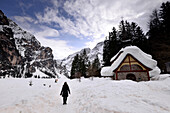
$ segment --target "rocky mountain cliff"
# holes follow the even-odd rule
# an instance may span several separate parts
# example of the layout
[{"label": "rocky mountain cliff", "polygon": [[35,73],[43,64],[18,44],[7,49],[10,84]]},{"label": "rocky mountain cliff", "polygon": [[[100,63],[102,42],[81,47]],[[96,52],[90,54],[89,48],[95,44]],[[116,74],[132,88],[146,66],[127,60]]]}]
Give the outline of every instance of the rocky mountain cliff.
[{"label": "rocky mountain cliff", "polygon": [[0,11],[0,76],[2,76],[25,77],[38,76],[36,72],[38,71],[39,72],[40,71],[46,74],[50,77],[57,77],[55,64],[56,63],[53,58],[52,49],[48,47],[41,46],[40,42],[31,34],[26,31],[25,31],[19,27],[16,23],[6,17],[2,11]]},{"label": "rocky mountain cliff", "polygon": [[79,55],[83,54],[83,53],[85,50],[88,58],[88,62],[89,60],[91,64],[97,56],[98,57],[101,65],[102,65],[103,59],[103,48],[104,42],[100,42],[92,49],[88,48],[82,49],[82,50],[68,56],[68,57],[61,60],[58,60],[56,61],[57,63],[56,67],[59,69],[60,69],[60,73],[64,74],[66,76],[70,76],[71,66],[72,68],[72,63],[74,59],[74,58],[77,54]]}]

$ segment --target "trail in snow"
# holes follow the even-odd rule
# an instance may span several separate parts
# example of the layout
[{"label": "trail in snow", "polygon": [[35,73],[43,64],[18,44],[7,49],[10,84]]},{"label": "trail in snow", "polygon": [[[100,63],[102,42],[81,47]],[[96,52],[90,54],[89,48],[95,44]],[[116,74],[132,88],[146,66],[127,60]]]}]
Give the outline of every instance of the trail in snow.
[{"label": "trail in snow", "polygon": [[[0,79],[0,113],[97,113],[156,113],[170,113],[170,79],[166,79],[161,81],[138,82],[129,81],[125,80],[121,81],[114,81],[109,79],[99,78],[95,78],[93,81],[89,79],[82,79],[80,83],[78,80],[69,80],[65,78],[61,78],[56,84],[54,80],[40,79],[41,80],[36,79],[32,79],[33,83],[33,86],[28,86],[30,79]],[[62,97],[59,95],[63,84],[66,80],[67,81],[71,91],[71,95],[68,98],[68,105],[62,105]],[[43,85],[46,84],[46,86]],[[48,86],[51,85],[51,87]]]},{"label": "trail in snow", "polygon": [[[54,80],[44,80],[32,79],[33,83],[33,86],[28,86],[30,79],[21,79],[23,80],[15,79],[8,79],[6,80],[0,80],[1,81],[0,84],[1,89],[2,89],[0,93],[0,97],[4,97],[0,99],[0,113],[48,113],[46,112],[55,113],[61,113],[59,112],[67,113],[72,108],[66,109],[72,104],[65,106],[63,106],[62,103],[62,99],[60,95],[59,95],[61,87],[62,87],[62,81],[64,80],[60,80],[58,83],[54,83]],[[51,85],[51,87],[48,86]],[[45,87],[44,85],[45,83]]]}]

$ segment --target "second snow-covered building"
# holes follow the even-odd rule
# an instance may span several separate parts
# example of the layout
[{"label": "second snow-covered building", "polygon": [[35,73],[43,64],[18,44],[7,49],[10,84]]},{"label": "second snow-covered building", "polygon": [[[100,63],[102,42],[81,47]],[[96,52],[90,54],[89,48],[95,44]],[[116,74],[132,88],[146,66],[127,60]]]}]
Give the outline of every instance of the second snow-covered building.
[{"label": "second snow-covered building", "polygon": [[136,81],[146,81],[150,80],[150,78],[159,74],[160,72],[159,68],[157,66],[157,61],[153,60],[151,55],[149,55],[143,52],[142,50],[135,46],[130,46],[123,48],[110,60],[112,64],[111,66],[105,67],[102,68],[101,73],[102,76],[113,76],[115,80],[121,80],[128,79]]}]

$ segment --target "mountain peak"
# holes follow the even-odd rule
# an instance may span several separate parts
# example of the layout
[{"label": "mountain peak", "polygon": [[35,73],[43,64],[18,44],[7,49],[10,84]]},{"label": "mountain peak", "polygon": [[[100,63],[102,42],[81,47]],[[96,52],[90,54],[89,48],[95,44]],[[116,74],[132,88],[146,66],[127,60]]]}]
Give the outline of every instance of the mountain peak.
[{"label": "mountain peak", "polygon": [[9,25],[9,23],[7,18],[1,10],[0,11],[0,25]]}]

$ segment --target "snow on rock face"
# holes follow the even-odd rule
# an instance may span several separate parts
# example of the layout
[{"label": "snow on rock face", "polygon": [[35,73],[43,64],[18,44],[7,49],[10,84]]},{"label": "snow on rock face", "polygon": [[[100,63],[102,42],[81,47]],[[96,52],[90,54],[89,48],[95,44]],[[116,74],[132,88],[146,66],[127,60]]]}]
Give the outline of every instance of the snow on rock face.
[{"label": "snow on rock face", "polygon": [[8,22],[10,23],[9,27],[11,27],[13,29],[16,45],[21,55],[26,58],[28,62],[30,62],[28,67],[30,72],[34,73],[35,71],[35,67],[39,68],[41,70],[48,71],[46,72],[50,73],[55,76],[56,74],[54,64],[55,66],[53,59],[52,49],[48,47],[45,47],[41,46],[40,42],[31,34],[21,29],[17,24],[12,21]]},{"label": "snow on rock face", "polygon": [[3,23],[0,23],[0,76],[7,76],[11,75],[12,76],[20,76],[19,69],[22,64],[23,64],[22,59],[22,58],[19,53],[19,52],[16,47],[15,40],[13,37],[13,33],[11,28],[7,27],[9,26]]},{"label": "snow on rock face", "polygon": [[98,56],[100,63],[102,63],[103,57],[103,49],[104,43],[103,42],[99,42],[91,51],[88,56],[90,61],[92,62],[96,57],[96,54]]},{"label": "snow on rock face", "polygon": [[31,34],[30,33],[23,30],[19,27],[16,23],[9,19],[9,26],[6,26],[10,28],[11,28],[14,34],[14,37],[16,45],[20,53],[24,58],[25,56],[24,52],[28,49],[26,48],[30,48],[34,50],[38,50],[41,46],[40,42]]},{"label": "snow on rock face", "polygon": [[[31,34],[29,32],[25,31],[19,27],[16,23],[9,19],[7,19],[8,23],[9,24],[6,24],[0,25],[0,29],[1,37],[8,37],[4,40],[9,40],[14,44],[11,46],[10,45],[11,43],[5,45],[8,45],[10,47],[16,48],[17,51],[19,55],[18,56],[23,58],[21,60],[17,60],[18,62],[21,61],[21,63],[17,65],[17,66],[21,67],[16,69],[19,69],[19,73],[22,73],[22,76],[25,77],[25,73],[29,73],[32,74],[37,70],[34,68],[38,68],[40,70],[44,71],[44,72],[49,74],[49,76],[56,76],[55,65],[56,62],[53,59],[52,49],[48,47],[45,47],[41,46],[40,42]],[[10,50],[9,52],[8,50],[7,53],[11,54]],[[17,58],[12,56],[11,58]],[[5,36],[1,36],[3,35],[5,35]],[[10,41],[6,41],[8,42]]]}]

